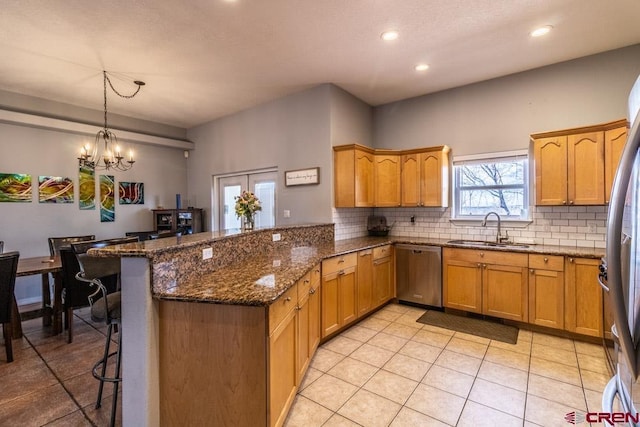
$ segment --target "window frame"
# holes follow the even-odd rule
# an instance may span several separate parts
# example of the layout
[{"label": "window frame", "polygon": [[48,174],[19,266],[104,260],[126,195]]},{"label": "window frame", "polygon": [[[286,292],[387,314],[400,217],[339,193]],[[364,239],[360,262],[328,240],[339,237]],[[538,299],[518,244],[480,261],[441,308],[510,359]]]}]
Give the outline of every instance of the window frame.
[{"label": "window frame", "polygon": [[[452,164],[453,168],[452,204],[451,217],[451,222],[479,221],[483,219],[486,214],[472,215],[461,215],[460,210],[461,200],[461,192],[467,190],[518,189],[523,188],[523,208],[520,215],[506,215],[500,214],[503,221],[513,223],[531,223],[530,216],[530,191],[531,179],[529,166],[530,162],[529,154],[528,150],[517,150],[519,151],[497,152],[475,155],[454,157]],[[467,164],[487,164],[504,162],[511,160],[523,160],[523,184],[517,184],[494,185],[480,186],[469,186],[461,187],[461,171],[460,166]]]}]

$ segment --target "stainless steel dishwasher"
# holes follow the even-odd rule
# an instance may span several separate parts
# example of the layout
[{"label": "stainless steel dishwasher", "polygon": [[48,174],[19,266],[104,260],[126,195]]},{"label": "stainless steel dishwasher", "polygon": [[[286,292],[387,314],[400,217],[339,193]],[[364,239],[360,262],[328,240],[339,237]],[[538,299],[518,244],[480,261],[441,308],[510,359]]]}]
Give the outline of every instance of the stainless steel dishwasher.
[{"label": "stainless steel dishwasher", "polygon": [[442,307],[441,247],[420,245],[399,244],[395,246],[396,254],[396,276],[397,300],[437,307]]}]

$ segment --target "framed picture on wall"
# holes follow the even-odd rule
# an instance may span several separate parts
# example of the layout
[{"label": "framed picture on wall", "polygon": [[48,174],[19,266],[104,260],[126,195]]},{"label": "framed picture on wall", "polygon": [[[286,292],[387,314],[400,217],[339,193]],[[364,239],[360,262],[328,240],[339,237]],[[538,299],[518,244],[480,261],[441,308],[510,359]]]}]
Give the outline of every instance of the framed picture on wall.
[{"label": "framed picture on wall", "polygon": [[300,170],[285,171],[285,186],[312,185],[319,184],[319,167],[313,167],[315,168],[299,169]]}]

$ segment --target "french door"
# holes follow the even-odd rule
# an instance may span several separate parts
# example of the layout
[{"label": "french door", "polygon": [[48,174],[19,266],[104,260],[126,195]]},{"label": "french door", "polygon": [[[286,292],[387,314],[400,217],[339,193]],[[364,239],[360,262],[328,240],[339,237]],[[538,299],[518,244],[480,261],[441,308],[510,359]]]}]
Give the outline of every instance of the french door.
[{"label": "french door", "polygon": [[277,172],[275,171],[264,172],[234,175],[221,177],[217,177],[218,183],[218,208],[219,230],[238,229],[242,227],[242,219],[237,217],[235,213],[235,197],[240,195],[243,190],[247,190],[253,192],[261,202],[262,210],[257,212],[255,218],[255,227],[270,227],[275,226],[275,222],[276,206],[275,199]]}]

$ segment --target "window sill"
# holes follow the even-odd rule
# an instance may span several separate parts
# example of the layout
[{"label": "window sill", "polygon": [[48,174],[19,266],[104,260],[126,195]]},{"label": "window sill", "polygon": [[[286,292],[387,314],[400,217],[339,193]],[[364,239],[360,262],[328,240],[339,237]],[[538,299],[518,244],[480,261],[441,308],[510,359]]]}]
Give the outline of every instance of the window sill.
[{"label": "window sill", "polygon": [[[525,228],[534,221],[529,219],[523,220],[506,219],[501,221],[501,226],[505,227],[518,228]],[[448,220],[453,224],[459,226],[482,226],[482,219],[452,218]],[[486,226],[493,227],[497,226],[497,221],[493,220],[494,221],[488,220]]]}]

